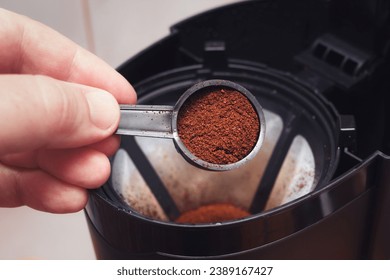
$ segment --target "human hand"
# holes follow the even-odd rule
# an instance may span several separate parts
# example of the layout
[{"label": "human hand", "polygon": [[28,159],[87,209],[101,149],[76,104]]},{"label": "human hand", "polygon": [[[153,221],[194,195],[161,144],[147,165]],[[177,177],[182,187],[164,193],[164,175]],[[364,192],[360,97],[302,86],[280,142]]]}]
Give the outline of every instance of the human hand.
[{"label": "human hand", "polygon": [[134,89],[122,76],[101,60],[53,30],[31,19],[0,9],[0,190],[0,207],[14,207],[25,205],[43,211],[58,213],[63,213],[79,211],[85,206],[88,198],[87,189],[98,187],[106,181],[110,173],[110,165],[107,157],[116,151],[119,145],[119,138],[113,135],[119,121],[119,103],[135,103],[136,97]]}]

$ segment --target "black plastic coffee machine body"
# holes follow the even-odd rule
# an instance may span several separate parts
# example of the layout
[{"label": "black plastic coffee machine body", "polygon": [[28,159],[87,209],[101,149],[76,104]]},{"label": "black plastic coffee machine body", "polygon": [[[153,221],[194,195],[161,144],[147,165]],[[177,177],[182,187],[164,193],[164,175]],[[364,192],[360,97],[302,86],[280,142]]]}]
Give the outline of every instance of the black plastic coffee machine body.
[{"label": "black plastic coffee machine body", "polygon": [[[169,35],[124,63],[118,70],[136,89],[140,104],[172,105],[186,89],[197,82],[210,79],[226,79],[242,85],[253,93],[266,111],[267,136],[263,154],[251,166],[231,174],[216,173],[203,173],[185,166],[175,155],[168,152],[170,143],[151,142],[133,137],[123,137],[120,150],[112,159],[113,170],[110,180],[101,188],[90,192],[90,198],[85,211],[97,257],[104,259],[216,258],[235,259],[390,259],[390,162],[389,111],[386,107],[389,102],[389,14],[390,10],[388,1],[371,1],[275,0],[271,1],[246,1],[205,12],[173,26]],[[209,224],[179,224],[174,221],[187,208],[205,203],[227,201],[238,204],[251,213],[249,217],[238,220]]]}]

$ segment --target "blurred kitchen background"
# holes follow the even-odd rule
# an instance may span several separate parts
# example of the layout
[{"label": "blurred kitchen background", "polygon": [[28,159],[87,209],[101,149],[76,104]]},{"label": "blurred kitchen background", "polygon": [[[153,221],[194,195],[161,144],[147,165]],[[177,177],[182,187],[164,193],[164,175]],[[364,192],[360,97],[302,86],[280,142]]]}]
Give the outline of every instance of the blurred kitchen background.
[{"label": "blurred kitchen background", "polygon": [[[241,0],[66,0],[0,0],[0,7],[28,16],[49,26],[63,34],[109,63],[112,67],[116,67],[151,44],[162,38],[169,33],[169,27],[175,23],[203,11]],[[27,207],[17,208],[0,208],[0,259],[96,259],[83,211],[78,213],[57,215],[36,211]]]}]

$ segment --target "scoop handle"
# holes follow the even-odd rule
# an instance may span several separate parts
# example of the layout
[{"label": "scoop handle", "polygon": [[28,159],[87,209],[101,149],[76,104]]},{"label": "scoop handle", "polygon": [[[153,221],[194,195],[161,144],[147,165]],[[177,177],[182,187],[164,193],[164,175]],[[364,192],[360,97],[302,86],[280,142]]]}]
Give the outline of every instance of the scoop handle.
[{"label": "scoop handle", "polygon": [[172,118],[173,114],[173,106],[151,105],[120,105],[120,122],[116,134],[123,135],[140,136],[162,138],[173,138]]}]

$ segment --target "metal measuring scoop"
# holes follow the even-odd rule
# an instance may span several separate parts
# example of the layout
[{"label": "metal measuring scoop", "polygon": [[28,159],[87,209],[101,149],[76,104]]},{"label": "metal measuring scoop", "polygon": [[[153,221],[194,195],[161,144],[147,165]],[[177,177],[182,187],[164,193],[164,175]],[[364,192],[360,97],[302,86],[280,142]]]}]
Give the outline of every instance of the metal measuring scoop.
[{"label": "metal measuring scoop", "polygon": [[[230,170],[238,167],[254,157],[260,149],[265,136],[265,120],[262,108],[255,97],[245,88],[233,82],[225,80],[208,80],[196,84],[187,90],[178,100],[174,106],[151,105],[120,105],[121,118],[116,134],[124,135],[165,138],[169,138],[173,139],[176,148],[181,155],[191,164],[207,170],[222,171]],[[257,142],[249,154],[242,159],[236,162],[227,164],[217,164],[207,162],[197,157],[189,151],[180,138],[177,125],[179,112],[182,106],[191,95],[201,92],[207,88],[221,88],[221,87],[236,90],[244,95],[250,101],[258,116],[260,128]]]}]

